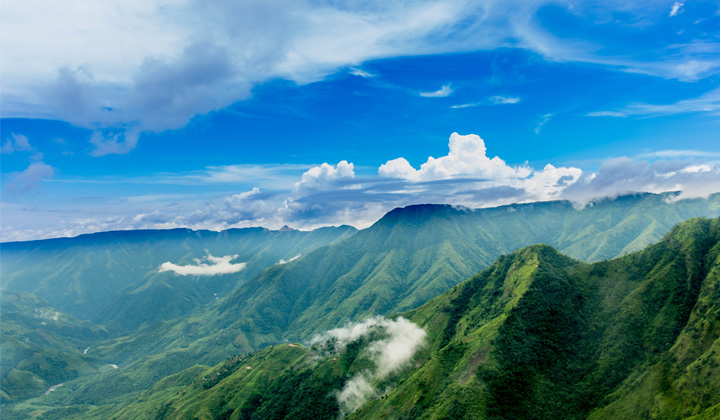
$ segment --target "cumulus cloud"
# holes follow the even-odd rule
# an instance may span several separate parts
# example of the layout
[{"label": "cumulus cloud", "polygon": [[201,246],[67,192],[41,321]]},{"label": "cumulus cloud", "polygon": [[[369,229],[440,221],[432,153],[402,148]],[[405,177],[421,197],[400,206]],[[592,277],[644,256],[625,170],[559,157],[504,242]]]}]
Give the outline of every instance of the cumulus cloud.
[{"label": "cumulus cloud", "polygon": [[[674,199],[704,197],[720,191],[720,164],[717,152],[698,150],[669,150],[606,161],[596,173],[569,166],[548,163],[538,169],[526,164],[510,165],[500,158],[488,156],[485,141],[478,136],[453,134],[450,138],[447,156],[430,158],[417,169],[404,158],[390,160],[378,168],[378,176],[357,175],[353,163],[342,161],[335,165],[296,166],[271,169],[249,165],[221,167],[175,176],[160,173],[156,179],[143,179],[143,182],[184,183],[198,186],[211,184],[216,187],[247,181],[261,185],[272,185],[274,189],[254,187],[232,194],[208,194],[201,198],[173,194],[124,198],[120,207],[115,203],[102,203],[97,206],[113,206],[115,213],[108,215],[86,202],[51,211],[4,203],[2,209],[5,223],[0,227],[4,240],[23,240],[75,235],[100,231],[130,229],[159,229],[183,227],[218,230],[258,226],[275,229],[285,225],[300,229],[312,229],[324,226],[346,224],[361,228],[368,227],[393,208],[426,203],[450,204],[472,208],[484,208],[508,204],[567,199],[582,206],[594,200],[628,193],[681,191]],[[23,175],[9,175],[6,184],[9,190],[19,191],[32,189],[54,174],[54,169],[37,160]]]},{"label": "cumulus cloud", "polygon": [[0,153],[5,154],[10,154],[16,151],[32,151],[33,149],[28,140],[26,136],[13,133],[10,138],[5,140],[0,148]]},{"label": "cumulus cloud", "polygon": [[426,181],[459,177],[471,177],[484,179],[522,178],[531,174],[531,169],[525,166],[513,167],[506,164],[503,160],[496,156],[492,158],[487,157],[485,141],[475,134],[463,135],[454,132],[450,137],[448,155],[438,158],[429,157],[427,162],[423,163],[419,170],[414,169],[405,158],[398,158],[387,162],[379,167],[378,174],[384,177],[399,178],[414,181]]},{"label": "cumulus cloud", "polygon": [[[169,262],[162,263],[157,272],[164,272],[171,271],[183,276],[193,275],[194,276],[209,276],[225,274],[230,274],[238,272],[242,270],[246,267],[246,263],[241,263],[233,264],[230,262],[239,257],[236,255],[232,255],[221,257],[215,257],[209,254],[202,259],[194,259],[197,265],[186,265],[182,266]],[[203,259],[208,262],[203,262]]]},{"label": "cumulus cloud", "polygon": [[378,396],[379,392],[373,384],[378,381],[382,381],[397,373],[408,366],[417,351],[425,342],[426,332],[415,324],[401,316],[394,320],[379,316],[357,323],[351,323],[342,328],[337,328],[316,336],[311,340],[313,344],[333,339],[337,350],[341,350],[350,342],[379,333],[381,337],[370,343],[367,348],[367,355],[374,364],[374,368],[362,371],[346,382],[343,388],[336,393],[342,416],[346,415],[360,407],[371,398]]},{"label": "cumulus cloud", "polygon": [[448,85],[443,85],[440,90],[429,92],[421,92],[418,94],[422,97],[435,98],[443,97],[447,97],[453,93],[453,89]]},{"label": "cumulus cloud", "polygon": [[355,177],[353,164],[343,160],[334,166],[327,163],[312,168],[302,174],[301,180],[294,185],[293,189],[293,193],[298,195],[318,191],[328,190],[336,188],[341,185],[347,185],[344,181],[351,180]]},{"label": "cumulus cloud", "polygon": [[43,181],[52,178],[56,172],[52,166],[48,165],[41,161],[36,161],[31,163],[26,169],[19,173],[11,175],[8,183],[8,187],[12,192],[19,193],[27,192],[38,188]]}]

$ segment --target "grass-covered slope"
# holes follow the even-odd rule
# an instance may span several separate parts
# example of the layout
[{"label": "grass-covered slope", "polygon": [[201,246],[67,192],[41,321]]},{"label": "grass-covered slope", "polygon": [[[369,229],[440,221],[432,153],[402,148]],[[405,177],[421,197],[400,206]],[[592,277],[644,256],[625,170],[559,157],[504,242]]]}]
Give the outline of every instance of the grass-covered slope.
[{"label": "grass-covered slope", "polygon": [[[188,314],[192,310],[230,292],[245,281],[267,267],[352,235],[356,229],[346,226],[305,232],[292,230],[269,231],[261,228],[235,229],[220,232],[194,231],[187,229],[106,232],[67,238],[0,244],[0,273],[3,279],[2,289],[28,292],[48,301],[59,309],[80,319],[87,320],[121,331],[132,331],[143,325]],[[234,263],[247,262],[246,268],[238,273],[210,276],[181,276],[171,272],[159,272],[158,268],[166,261],[179,265],[196,264],[194,259],[205,257],[208,253],[217,256],[238,255]]]},{"label": "grass-covered slope", "polygon": [[674,228],[661,242],[644,250],[612,261],[588,264],[566,257],[547,245],[534,245],[498,259],[491,267],[415,310],[402,314],[428,332],[425,343],[399,373],[384,377],[369,375],[374,391],[364,393],[365,404],[347,414],[337,396],[357,374],[379,368],[368,362],[376,345],[372,335],[351,342],[338,354],[300,347],[275,346],[240,359],[231,359],[176,386],[160,383],[129,405],[114,408],[117,418],[133,418],[138,412],[149,413],[150,418],[302,418],[298,407],[314,407],[312,418],[336,418],[339,413],[358,419],[521,419],[714,418],[720,399],[720,291],[720,219],[692,219]]},{"label": "grass-covered slope", "polygon": [[100,372],[104,364],[96,358],[85,353],[88,344],[105,338],[109,335],[104,328],[74,318],[58,311],[47,302],[27,293],[3,292],[0,296],[0,305],[2,309],[2,317],[0,323],[0,363],[2,367],[0,393],[3,405],[45,392],[51,387],[84,374]]}]

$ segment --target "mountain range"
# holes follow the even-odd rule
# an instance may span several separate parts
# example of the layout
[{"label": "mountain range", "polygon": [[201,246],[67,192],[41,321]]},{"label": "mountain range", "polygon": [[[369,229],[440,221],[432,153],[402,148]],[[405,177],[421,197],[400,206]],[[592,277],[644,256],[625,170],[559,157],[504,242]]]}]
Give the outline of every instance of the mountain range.
[{"label": "mountain range", "polygon": [[[68,239],[2,244],[3,308],[3,419],[34,414],[43,418],[135,418],[140,411],[193,416],[210,409],[202,418],[243,418],[249,412],[268,413],[267,395],[285,395],[272,380],[290,375],[284,383],[306,386],[325,401],[326,414],[378,418],[390,413],[397,418],[459,416],[463,412],[470,418],[502,418],[503,392],[522,394],[529,407],[514,418],[541,418],[532,413],[560,413],[557,407],[573,405],[572,419],[596,414],[614,391],[631,385],[623,374],[651,363],[645,354],[667,353],[691,318],[687,306],[704,296],[697,291],[670,294],[683,302],[652,318],[653,325],[671,319],[675,328],[643,331],[652,345],[621,340],[616,330],[635,325],[627,312],[646,320],[650,309],[625,302],[626,295],[641,295],[639,278],[629,278],[628,269],[643,278],[676,266],[643,256],[671,239],[635,254],[661,238],[673,225],[695,216],[720,216],[720,194],[706,199],[672,201],[672,195],[642,194],[602,200],[580,210],[568,202],[535,203],[474,210],[440,205],[421,205],[393,210],[368,229],[356,232],[350,226],[307,232],[254,229],[220,232],[177,230],[103,233]],[[374,391],[366,396],[367,402],[351,410],[329,394],[345,386],[347,378],[373,366],[366,350],[382,329],[341,349],[316,349],[308,341],[319,333],[379,315],[393,315],[378,324],[405,319],[427,331],[427,344],[417,352],[414,367],[372,379],[390,391]],[[238,256],[228,261],[247,264],[240,271],[212,276],[186,275],[161,270],[162,266],[211,266],[209,257]],[[220,368],[224,379],[198,393],[191,387]],[[683,254],[687,264],[708,265],[706,251]],[[48,342],[50,325],[57,330],[63,321],[74,331]],[[62,352],[54,369],[35,362],[55,351]],[[557,318],[568,328],[542,336],[537,321],[554,329]],[[216,385],[232,379],[233,394],[220,398]],[[206,396],[184,402],[170,398],[175,392]],[[573,342],[553,344],[554,351],[545,355],[543,343],[552,343],[557,336]],[[527,389],[505,388],[518,377],[528,379]],[[710,271],[694,273],[694,284],[705,284]],[[560,313],[553,310],[540,296],[562,303]],[[504,330],[508,320],[517,318],[517,331]],[[554,380],[580,376],[587,379],[585,383]],[[52,316],[43,318],[33,310],[40,305]],[[534,391],[566,396],[556,401]],[[621,369],[608,368],[621,361],[629,364]],[[549,366],[553,354],[562,366]],[[623,353],[627,347],[639,348],[630,355]],[[584,394],[575,391],[580,385],[588,387]],[[475,403],[456,399],[465,394]],[[519,370],[524,356],[530,365]],[[608,383],[590,382],[592,375]],[[522,311],[541,316],[539,321]],[[225,405],[212,405],[224,397]],[[253,411],[241,407],[253,403]]]}]

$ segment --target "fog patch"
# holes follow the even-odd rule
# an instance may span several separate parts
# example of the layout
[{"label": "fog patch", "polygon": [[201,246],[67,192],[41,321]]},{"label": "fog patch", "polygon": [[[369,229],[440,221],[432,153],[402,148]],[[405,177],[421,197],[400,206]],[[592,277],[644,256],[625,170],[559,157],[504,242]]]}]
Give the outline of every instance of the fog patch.
[{"label": "fog patch", "polygon": [[373,341],[366,349],[370,359],[374,364],[374,368],[362,371],[346,382],[343,388],[335,393],[343,417],[359,408],[369,400],[380,395],[380,391],[376,387],[374,383],[384,380],[408,366],[416,351],[425,343],[426,333],[422,328],[402,317],[393,320],[378,316],[359,323],[349,324],[342,328],[337,328],[316,336],[311,340],[312,344],[333,340],[336,350],[342,350],[349,343],[370,335],[374,333],[380,333],[382,338]]},{"label": "fog patch", "polygon": [[[239,257],[236,255],[230,255],[222,257],[215,257],[209,254],[202,259],[194,259],[197,265],[186,265],[182,266],[167,262],[163,263],[159,268],[159,272],[171,271],[184,276],[190,275],[209,276],[215,275],[236,273],[242,270],[246,267],[246,263],[231,264],[231,261]],[[204,259],[208,262],[203,262]]]},{"label": "fog patch", "polygon": [[288,263],[293,261],[301,257],[303,255],[301,254],[300,254],[293,257],[288,260],[280,259],[280,261],[276,264],[280,265]]}]

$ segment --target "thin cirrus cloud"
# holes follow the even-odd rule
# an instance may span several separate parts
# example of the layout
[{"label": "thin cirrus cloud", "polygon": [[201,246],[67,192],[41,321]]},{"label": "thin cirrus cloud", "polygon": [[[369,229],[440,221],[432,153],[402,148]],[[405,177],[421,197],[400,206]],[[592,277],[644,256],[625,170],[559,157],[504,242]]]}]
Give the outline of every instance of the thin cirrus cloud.
[{"label": "thin cirrus cloud", "polygon": [[720,115],[720,87],[707,92],[700,96],[695,98],[681,100],[670,104],[650,104],[640,103],[630,104],[624,107],[613,110],[599,111],[591,112],[586,115],[596,117],[626,117],[635,115],[642,116],[658,116],[689,113],[708,113],[716,115]]},{"label": "thin cirrus cloud", "polygon": [[237,273],[246,267],[246,263],[239,263],[233,264],[230,262],[239,256],[237,255],[232,255],[221,257],[215,257],[209,254],[204,258],[205,262],[201,259],[195,259],[196,265],[179,265],[169,262],[165,262],[159,267],[158,272],[166,272],[170,271],[183,276],[193,275],[194,276],[211,276],[216,275]]},{"label": "thin cirrus cloud", "polygon": [[453,109],[461,109],[465,108],[476,107],[486,105],[498,105],[517,104],[521,102],[520,97],[514,97],[508,96],[496,95],[487,98],[486,101],[474,102],[462,104],[454,105],[450,107]]}]

